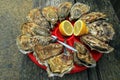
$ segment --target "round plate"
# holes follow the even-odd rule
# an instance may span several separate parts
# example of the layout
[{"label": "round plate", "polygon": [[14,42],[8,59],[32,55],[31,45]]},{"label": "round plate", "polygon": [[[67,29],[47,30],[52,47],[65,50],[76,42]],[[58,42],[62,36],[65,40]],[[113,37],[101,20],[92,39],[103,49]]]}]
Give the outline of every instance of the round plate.
[{"label": "round plate", "polygon": [[[73,35],[69,37],[65,37],[60,34],[58,27],[60,23],[61,22],[58,22],[55,27],[54,30],[51,31],[51,34],[57,36],[60,41],[64,41],[64,39],[66,39],[66,43],[70,45],[70,46],[74,46],[73,45],[75,41],[79,41],[80,42],[79,38],[81,37],[76,37]],[[76,64],[74,64],[75,67],[69,72],[72,73],[80,72],[87,69],[88,68],[84,66],[80,66]],[[85,45],[88,49],[92,55],[95,60],[98,61],[102,56],[102,54],[96,51],[91,50],[93,51],[91,51],[89,47]],[[29,53],[28,55],[31,60],[37,65],[41,68],[45,70],[46,70],[46,66],[44,66],[38,63],[38,62],[34,56],[33,53]],[[74,25],[74,21],[70,22]]]}]

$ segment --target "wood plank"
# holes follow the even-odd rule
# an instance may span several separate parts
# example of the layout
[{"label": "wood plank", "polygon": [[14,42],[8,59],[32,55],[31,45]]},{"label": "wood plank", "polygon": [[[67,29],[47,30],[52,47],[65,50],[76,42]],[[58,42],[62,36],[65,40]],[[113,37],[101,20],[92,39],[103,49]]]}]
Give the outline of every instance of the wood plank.
[{"label": "wood plank", "polygon": [[0,80],[19,80],[21,74],[19,73],[20,69],[22,69],[21,65],[22,61],[22,59],[23,55],[18,53],[21,53],[18,50],[16,43],[16,38],[20,33],[20,25],[24,23],[25,22],[25,18],[28,12],[32,7],[33,5],[32,0],[0,0]]},{"label": "wood plank", "polygon": [[[120,34],[119,29],[120,31],[120,26],[119,21],[116,15],[112,6],[111,5],[110,1],[108,0],[96,0],[96,4],[97,3],[100,10],[101,11],[106,13],[107,15],[108,13],[109,21],[110,22],[113,24],[116,34],[112,41],[110,43],[115,49],[115,51],[107,55],[105,54],[102,58],[98,63],[98,70],[101,72],[98,72],[100,80],[119,80],[120,78],[120,63],[119,65],[120,61],[119,63],[120,57],[120,53],[119,51],[120,39],[119,41]],[[118,58],[119,60],[115,59]],[[115,57],[116,56],[118,57]]]},{"label": "wood plank", "polygon": [[74,3],[74,0],[39,0],[40,7],[42,8],[46,6],[52,6],[50,5],[57,7],[60,3],[68,1]]}]

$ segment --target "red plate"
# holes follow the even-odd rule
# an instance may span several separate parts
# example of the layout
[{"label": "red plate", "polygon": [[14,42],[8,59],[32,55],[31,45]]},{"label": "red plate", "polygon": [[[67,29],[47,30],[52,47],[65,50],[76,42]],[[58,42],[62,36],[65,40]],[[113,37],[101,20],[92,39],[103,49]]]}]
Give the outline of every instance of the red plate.
[{"label": "red plate", "polygon": [[[76,37],[73,35],[69,37],[65,37],[61,35],[58,28],[59,24],[59,21],[57,25],[56,25],[54,30],[50,32],[52,33],[50,34],[57,36],[60,41],[64,41],[64,38],[66,38],[67,45],[68,43],[71,47],[72,45],[73,47],[74,41],[79,41],[80,42],[79,38],[81,37]],[[73,73],[80,72],[87,69],[88,68],[84,66],[80,66],[76,64],[73,65],[76,66],[72,69],[70,73]],[[102,56],[102,54],[96,51],[91,51],[89,47],[86,46],[89,50],[95,60],[98,61]],[[33,53],[29,53],[28,55],[31,60],[37,65],[41,68],[45,70],[46,70],[46,66],[44,66],[38,63],[38,62],[34,56],[33,57]],[[73,24],[74,26],[74,22],[70,22]]]}]

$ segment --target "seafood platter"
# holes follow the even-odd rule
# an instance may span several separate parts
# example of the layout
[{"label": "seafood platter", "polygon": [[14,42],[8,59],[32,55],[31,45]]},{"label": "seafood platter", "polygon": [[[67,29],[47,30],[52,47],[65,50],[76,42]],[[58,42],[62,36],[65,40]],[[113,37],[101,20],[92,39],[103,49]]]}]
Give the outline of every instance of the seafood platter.
[{"label": "seafood platter", "polygon": [[68,74],[79,72],[84,70],[88,68],[92,68],[96,66],[96,62],[102,57],[102,54],[106,54],[111,53],[114,49],[109,43],[113,38],[115,33],[114,28],[111,23],[110,23],[106,20],[108,19],[107,14],[106,14],[102,12],[92,12],[89,5],[87,5],[83,3],[78,2],[74,4],[70,2],[63,2],[65,3],[60,3],[57,7],[51,6],[47,6],[41,9],[39,8],[32,9],[28,14],[26,18],[27,22],[23,23],[21,26],[21,34],[17,37],[16,41],[18,48],[21,52],[22,53],[28,55],[31,60],[41,68],[47,71],[49,77],[56,76],[62,77],[63,75]]}]

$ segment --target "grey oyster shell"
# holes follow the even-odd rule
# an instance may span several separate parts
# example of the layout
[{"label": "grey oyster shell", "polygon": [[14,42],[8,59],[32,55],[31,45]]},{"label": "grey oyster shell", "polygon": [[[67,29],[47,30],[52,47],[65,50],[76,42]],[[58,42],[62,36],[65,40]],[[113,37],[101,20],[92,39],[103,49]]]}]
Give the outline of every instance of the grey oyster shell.
[{"label": "grey oyster shell", "polygon": [[58,12],[57,13],[60,21],[62,21],[69,15],[71,7],[72,7],[72,3],[70,2],[64,2],[58,5]]},{"label": "grey oyster shell", "polygon": [[87,67],[95,67],[96,66],[96,62],[93,58],[91,54],[85,46],[79,42],[75,42],[74,44],[74,48],[77,49],[77,52],[74,52],[74,62],[79,65],[81,65],[81,64]]},{"label": "grey oyster shell", "polygon": [[82,15],[90,11],[90,7],[88,5],[81,3],[78,2],[74,4],[71,9],[70,14],[70,18],[68,19],[72,20],[79,19],[81,16]]},{"label": "grey oyster shell", "polygon": [[90,24],[88,24],[89,32],[89,33],[98,39],[102,41],[107,41],[112,40],[115,33],[115,32],[113,28],[112,24],[106,22],[102,20],[98,20],[100,21],[96,21]]},{"label": "grey oyster shell", "polygon": [[80,18],[81,20],[87,23],[90,23],[97,20],[101,19],[105,19],[107,15],[101,12],[90,12],[90,13],[82,15]]},{"label": "grey oyster shell", "polygon": [[114,49],[114,48],[110,46],[106,43],[98,39],[93,36],[89,35],[85,35],[80,38],[82,42],[85,42],[83,43],[87,45],[92,49],[90,50],[95,50],[102,53],[109,53],[113,51]]}]

